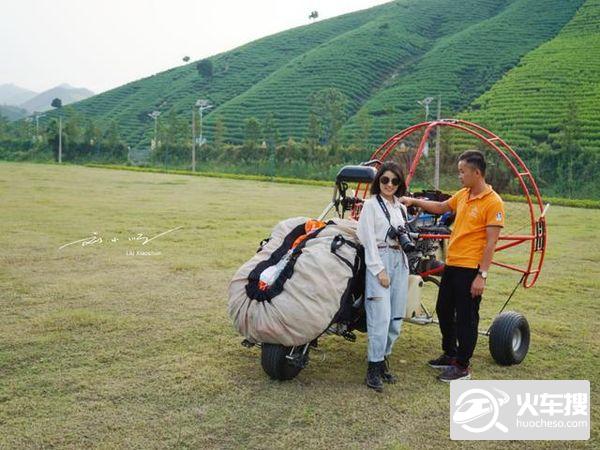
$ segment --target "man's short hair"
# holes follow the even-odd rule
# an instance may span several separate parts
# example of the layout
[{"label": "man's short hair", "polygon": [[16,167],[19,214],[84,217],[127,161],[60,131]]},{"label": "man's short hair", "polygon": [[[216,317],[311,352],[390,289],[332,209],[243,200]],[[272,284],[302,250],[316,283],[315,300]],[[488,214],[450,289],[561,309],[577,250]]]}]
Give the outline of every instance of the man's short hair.
[{"label": "man's short hair", "polygon": [[483,177],[485,174],[486,168],[486,164],[485,159],[483,153],[478,150],[468,150],[459,155],[458,161],[464,161],[469,164],[473,167],[480,170]]}]

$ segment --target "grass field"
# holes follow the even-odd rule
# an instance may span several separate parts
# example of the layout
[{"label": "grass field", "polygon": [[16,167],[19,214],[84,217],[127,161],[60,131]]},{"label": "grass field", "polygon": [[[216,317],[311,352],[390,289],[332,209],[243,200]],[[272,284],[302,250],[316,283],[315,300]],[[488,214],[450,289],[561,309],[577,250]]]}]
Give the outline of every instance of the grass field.
[{"label": "grass field", "polygon": [[[260,368],[258,349],[243,349],[226,313],[228,282],[237,268],[254,254],[258,243],[280,219],[301,215],[317,216],[330,198],[331,188],[88,168],[0,162],[0,428],[0,448],[426,448],[463,448],[464,443],[449,441],[449,390],[423,362],[439,353],[439,331],[434,327],[405,326],[391,360],[401,382],[378,395],[362,385],[365,369],[366,335],[353,344],[334,338],[323,339],[309,366],[293,382],[271,382]],[[544,271],[534,289],[518,291],[509,308],[525,312],[533,331],[530,353],[519,367],[498,367],[490,357],[485,339],[481,339],[473,360],[475,379],[589,379],[592,387],[592,440],[585,442],[527,442],[527,448],[598,448],[598,386],[600,370],[599,345],[600,239],[597,234],[600,211],[557,207],[549,211],[550,244]],[[482,309],[482,318],[491,318],[516,281],[513,274],[494,270]],[[472,442],[476,448],[522,449],[523,442]],[[74,244],[59,250],[62,245],[91,236],[96,231],[103,241],[84,246]],[[143,236],[151,237],[181,227],[142,245]]]}]

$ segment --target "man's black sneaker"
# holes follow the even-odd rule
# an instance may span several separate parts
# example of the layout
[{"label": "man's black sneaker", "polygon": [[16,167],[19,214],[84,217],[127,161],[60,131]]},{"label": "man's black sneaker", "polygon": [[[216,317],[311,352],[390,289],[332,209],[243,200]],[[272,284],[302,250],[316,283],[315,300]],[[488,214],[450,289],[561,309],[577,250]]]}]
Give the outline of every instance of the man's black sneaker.
[{"label": "man's black sneaker", "polygon": [[381,364],[381,375],[382,381],[386,383],[393,384],[397,382],[397,377],[390,372],[390,368],[389,361],[388,357],[385,357],[384,361]]},{"label": "man's black sneaker", "polygon": [[441,381],[448,383],[455,380],[467,380],[471,379],[471,371],[469,366],[465,368],[460,366],[460,365],[456,363],[451,366],[442,372],[437,378]]},{"label": "man's black sneaker", "polygon": [[428,365],[433,368],[440,369],[446,369],[450,367],[455,363],[456,359],[453,357],[448,356],[444,354],[439,357],[428,361]]},{"label": "man's black sneaker", "polygon": [[367,386],[372,389],[378,392],[383,392],[383,383],[381,375],[383,362],[368,362],[368,366],[367,373],[365,381]]}]

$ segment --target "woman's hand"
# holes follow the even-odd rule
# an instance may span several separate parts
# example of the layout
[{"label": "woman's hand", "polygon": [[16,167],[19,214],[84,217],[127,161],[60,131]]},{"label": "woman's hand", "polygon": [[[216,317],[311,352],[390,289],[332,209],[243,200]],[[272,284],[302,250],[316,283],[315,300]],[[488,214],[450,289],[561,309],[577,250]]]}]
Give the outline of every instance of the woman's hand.
[{"label": "woman's hand", "polygon": [[384,288],[388,288],[390,284],[390,280],[387,273],[386,272],[384,268],[377,276],[377,277],[380,283]]}]

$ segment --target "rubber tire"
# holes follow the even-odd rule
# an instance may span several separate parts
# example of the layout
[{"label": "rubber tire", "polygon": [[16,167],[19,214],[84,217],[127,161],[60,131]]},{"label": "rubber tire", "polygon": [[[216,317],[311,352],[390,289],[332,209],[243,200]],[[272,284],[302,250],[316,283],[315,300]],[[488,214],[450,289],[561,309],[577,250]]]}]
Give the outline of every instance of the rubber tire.
[{"label": "rubber tire", "polygon": [[[435,298],[432,299],[436,302],[433,305],[433,309],[431,313],[432,317],[435,317],[436,313],[437,297],[441,283],[441,279],[434,276],[427,276],[423,278],[423,282],[426,283],[432,283],[437,287],[437,291],[435,294]],[[421,304],[423,304],[423,299],[421,299]]]},{"label": "rubber tire", "polygon": [[273,344],[263,343],[261,349],[261,364],[263,369],[271,379],[284,381],[294,379],[302,369],[291,364],[286,357],[291,352],[291,347],[286,347],[279,344]]},{"label": "rubber tire", "polygon": [[423,278],[423,280],[426,284],[426,282],[430,282],[434,284],[439,288],[441,284],[441,280],[433,276],[427,276]]},{"label": "rubber tire", "polygon": [[[489,340],[489,347],[491,355],[496,362],[500,365],[507,366],[521,363],[527,354],[530,342],[530,330],[529,325],[526,319],[522,314],[512,311],[508,311],[502,313],[495,318],[490,329]],[[517,349],[513,349],[513,338],[518,330],[521,334],[521,342]]]}]

